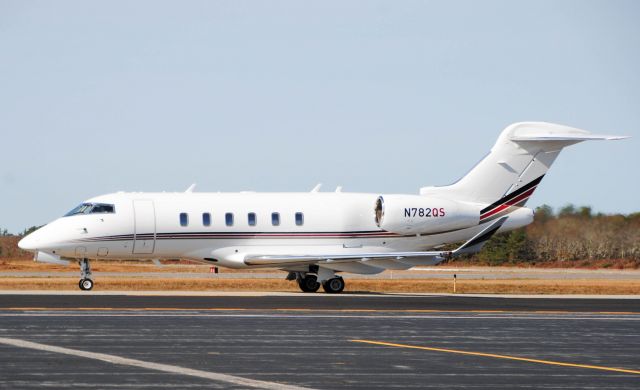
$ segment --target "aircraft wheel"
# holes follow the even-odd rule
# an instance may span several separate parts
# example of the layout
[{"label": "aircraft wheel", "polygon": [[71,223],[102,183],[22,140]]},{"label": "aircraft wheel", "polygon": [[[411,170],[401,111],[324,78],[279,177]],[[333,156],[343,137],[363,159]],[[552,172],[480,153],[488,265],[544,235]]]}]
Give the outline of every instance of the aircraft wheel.
[{"label": "aircraft wheel", "polygon": [[299,285],[300,289],[304,292],[315,292],[319,289],[320,285],[321,284],[317,282],[317,277],[313,275],[307,275],[299,281]]},{"label": "aircraft wheel", "polygon": [[92,289],[93,287],[93,282],[91,279],[87,278],[80,280],[79,285],[80,289],[83,290],[87,291]]},{"label": "aircraft wheel", "polygon": [[345,283],[342,277],[337,277],[328,280],[323,283],[323,288],[326,293],[333,293],[331,294],[339,293],[343,291],[345,287]]}]

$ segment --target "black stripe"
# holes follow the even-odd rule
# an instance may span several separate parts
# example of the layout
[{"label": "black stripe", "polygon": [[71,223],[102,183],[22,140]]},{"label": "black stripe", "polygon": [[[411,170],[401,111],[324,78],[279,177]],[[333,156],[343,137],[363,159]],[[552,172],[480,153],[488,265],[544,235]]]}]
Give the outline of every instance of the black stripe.
[{"label": "black stripe", "polygon": [[490,239],[494,234],[502,225],[501,223],[496,226],[475,239],[467,243],[462,247],[459,249],[465,249],[477,245],[486,241]]},{"label": "black stripe", "polygon": [[513,192],[503,197],[499,200],[481,210],[481,214],[491,210],[496,207],[513,199],[534,187],[539,184],[545,175],[541,175],[541,176],[535,179],[524,186]]},{"label": "black stripe", "polygon": [[[205,239],[254,238],[280,239],[295,238],[328,238],[332,239],[349,238],[404,238],[411,237],[415,238],[417,234],[400,234],[382,230],[377,231],[325,232],[190,232],[156,233],[156,240],[173,239]],[[134,234],[127,235],[119,235],[87,238],[79,241],[89,242],[94,241],[127,241],[134,240]],[[466,228],[461,228],[425,234],[420,234],[420,236],[433,236],[468,229]],[[144,233],[135,235],[136,240],[149,240],[154,238],[154,233]],[[277,235],[289,235],[289,237],[282,237]],[[315,236],[307,236],[311,234],[318,234]]]},{"label": "black stripe", "polygon": [[[375,234],[379,234],[392,233],[384,230],[376,230],[374,231],[243,231],[233,232],[211,231],[199,231],[191,232],[193,231],[175,232],[160,232],[156,233],[158,236],[163,235],[177,235],[200,234],[222,234],[226,235],[241,234],[289,234],[293,235],[300,234]],[[143,234],[151,235],[154,233],[141,233]]]}]

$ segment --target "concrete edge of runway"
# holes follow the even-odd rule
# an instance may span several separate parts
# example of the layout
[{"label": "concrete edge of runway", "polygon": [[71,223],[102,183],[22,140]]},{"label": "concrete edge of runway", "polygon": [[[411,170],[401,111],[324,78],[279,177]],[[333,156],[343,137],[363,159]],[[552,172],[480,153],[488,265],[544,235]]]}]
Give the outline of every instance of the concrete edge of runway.
[{"label": "concrete edge of runway", "polygon": [[383,297],[387,298],[392,297],[458,297],[481,298],[507,298],[530,299],[609,299],[640,300],[640,295],[618,295],[554,294],[488,294],[434,293],[359,293],[327,294],[319,293],[313,294],[297,292],[273,292],[229,291],[132,291],[128,290],[116,291],[84,291],[26,290],[0,290],[0,295],[35,295],[58,296],[146,296],[213,297],[305,297],[311,299],[321,297],[325,298],[329,297],[337,299],[344,297],[366,297],[370,298]]}]

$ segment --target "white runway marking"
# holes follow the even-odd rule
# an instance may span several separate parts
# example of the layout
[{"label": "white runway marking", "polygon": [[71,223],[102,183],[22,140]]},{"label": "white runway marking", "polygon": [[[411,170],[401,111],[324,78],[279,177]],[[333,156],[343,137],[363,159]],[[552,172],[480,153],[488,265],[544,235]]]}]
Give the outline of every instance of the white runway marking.
[{"label": "white runway marking", "polygon": [[528,299],[532,298],[539,299],[609,299],[640,300],[639,295],[600,295],[578,294],[497,294],[429,293],[382,293],[378,294],[356,293],[334,294],[310,294],[299,292],[260,292],[238,291],[131,291],[124,290],[120,291],[97,291],[93,290],[89,292],[77,290],[62,291],[44,290],[0,290],[0,295],[27,295],[50,296],[72,296],[76,295],[93,296],[163,296],[228,297],[297,297],[305,299],[347,299],[356,297],[361,298],[380,298],[429,297],[448,297],[467,298],[471,297],[486,298],[515,298]]},{"label": "white runway marking", "polygon": [[0,344],[30,349],[57,353],[102,361],[114,364],[137,367],[169,373],[189,376],[207,379],[242,386],[261,389],[265,389],[304,390],[308,388],[266,381],[254,380],[236,376],[193,369],[186,368],[172,365],[148,362],[134,359],[125,358],[113,355],[85,351],[54,346],[17,339],[5,338],[0,338]]},{"label": "white runway marking", "polygon": [[587,320],[640,321],[640,316],[633,315],[617,316],[605,315],[597,316],[565,314],[559,315],[526,315],[501,313],[493,314],[463,315],[421,314],[413,315],[360,315],[348,314],[344,315],[328,314],[221,314],[195,313],[184,313],[174,314],[165,312],[133,313],[116,313],[66,312],[34,312],[12,313],[0,313],[0,317],[128,317],[193,318],[256,318],[279,319],[296,319],[300,320],[311,319],[338,319],[342,318],[357,319],[420,319],[424,320],[441,319],[494,319],[503,320],[507,319],[518,320]]}]

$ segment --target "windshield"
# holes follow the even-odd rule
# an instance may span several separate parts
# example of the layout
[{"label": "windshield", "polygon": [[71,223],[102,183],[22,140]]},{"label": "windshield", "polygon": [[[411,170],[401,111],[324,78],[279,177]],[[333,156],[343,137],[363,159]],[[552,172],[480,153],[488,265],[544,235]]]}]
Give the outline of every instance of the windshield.
[{"label": "windshield", "polygon": [[96,203],[83,203],[76,207],[66,214],[64,215],[65,217],[82,214],[110,213],[115,213],[114,205],[110,204]]}]

